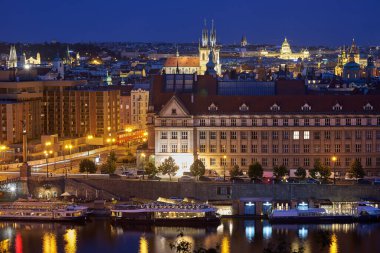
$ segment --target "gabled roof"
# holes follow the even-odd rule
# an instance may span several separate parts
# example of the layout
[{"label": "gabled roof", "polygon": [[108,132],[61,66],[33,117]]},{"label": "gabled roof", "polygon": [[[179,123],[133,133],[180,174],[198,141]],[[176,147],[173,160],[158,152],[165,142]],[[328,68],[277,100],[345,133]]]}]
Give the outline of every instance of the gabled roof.
[{"label": "gabled roof", "polygon": [[164,67],[177,67],[177,61],[178,63],[178,67],[198,67],[200,66],[200,62],[199,57],[171,57],[167,58],[164,64]]}]

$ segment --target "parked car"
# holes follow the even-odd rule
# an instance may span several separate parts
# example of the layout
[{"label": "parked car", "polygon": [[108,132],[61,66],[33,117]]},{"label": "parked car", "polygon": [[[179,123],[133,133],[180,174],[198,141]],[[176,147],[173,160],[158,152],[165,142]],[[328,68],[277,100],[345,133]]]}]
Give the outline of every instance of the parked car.
[{"label": "parked car", "polygon": [[195,180],[195,178],[190,176],[185,175],[181,177],[178,179],[178,182],[194,182]]},{"label": "parked car", "polygon": [[215,176],[214,181],[224,181],[224,178],[222,177],[216,177]]},{"label": "parked car", "polygon": [[313,178],[308,178],[305,182],[308,184],[321,184],[321,182],[320,181]]},{"label": "parked car", "polygon": [[212,181],[212,179],[206,176],[200,176],[199,179],[199,181]]},{"label": "parked car", "polygon": [[161,178],[157,176],[148,176],[148,180],[161,181]]},{"label": "parked car", "polygon": [[129,179],[139,179],[140,176],[137,175],[131,172],[127,171],[124,172],[123,171],[121,175]]},{"label": "parked car", "polygon": [[371,185],[372,183],[373,182],[367,179],[366,179],[361,178],[357,180],[357,184],[364,185]]}]

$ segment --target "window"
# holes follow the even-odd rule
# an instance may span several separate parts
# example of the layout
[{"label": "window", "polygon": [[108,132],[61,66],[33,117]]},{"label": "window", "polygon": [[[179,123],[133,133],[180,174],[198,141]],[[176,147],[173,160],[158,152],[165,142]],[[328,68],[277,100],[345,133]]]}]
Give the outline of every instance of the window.
[{"label": "window", "polygon": [[266,140],[268,139],[268,132],[264,131],[262,131],[261,134],[261,139]]},{"label": "window", "polygon": [[232,118],[234,119],[231,119],[231,126],[236,126],[236,119]]},{"label": "window", "polygon": [[372,140],[373,136],[373,134],[371,130],[367,130],[365,134],[366,134],[366,139],[368,140]]},{"label": "window", "polygon": [[181,139],[188,139],[188,132],[183,132],[185,131],[181,132]]},{"label": "window", "polygon": [[290,132],[289,131],[283,131],[283,139],[287,140],[288,138],[289,140]]},{"label": "window", "polygon": [[283,147],[283,153],[289,153],[289,145],[288,144],[284,144]]},{"label": "window", "polygon": [[200,119],[200,126],[205,126],[206,124],[206,123],[205,119]]},{"label": "window", "polygon": [[320,140],[320,132],[314,132],[314,139],[316,140]]},{"label": "window", "polygon": [[272,138],[273,140],[277,140],[278,138],[278,131],[273,131],[272,134]]},{"label": "window", "polygon": [[161,126],[166,126],[167,125],[167,121],[165,120],[161,120]]},{"label": "window", "polygon": [[351,152],[351,148],[350,144],[345,144],[345,151],[346,153],[350,153]]},{"label": "window", "polygon": [[210,126],[216,126],[216,122],[215,118],[211,118],[210,121]]},{"label": "window", "polygon": [[257,140],[258,139],[258,135],[257,131],[253,131],[252,133],[251,131],[251,139]]},{"label": "window", "polygon": [[230,148],[230,152],[232,153],[236,153],[237,152],[237,148],[236,145],[231,145]]},{"label": "window", "polygon": [[329,140],[331,139],[331,135],[330,131],[324,131],[324,139]]},{"label": "window", "polygon": [[356,120],[356,125],[360,126],[362,123],[362,122],[361,118],[356,118],[355,122]]},{"label": "window", "polygon": [[252,126],[257,126],[257,119],[252,119]]},{"label": "window", "polygon": [[366,145],[366,153],[371,153],[372,151],[372,144],[368,143]]},{"label": "window", "polygon": [[298,144],[293,144],[293,152],[295,153],[299,153],[300,151],[300,145]]},{"label": "window", "polygon": [[352,119],[348,118],[344,121],[346,121],[346,126],[350,126],[351,124],[351,120]]},{"label": "window", "polygon": [[299,126],[299,119],[297,118],[295,119],[294,120],[294,126]]},{"label": "window", "polygon": [[340,126],[340,118],[336,118],[335,120],[335,124],[336,126]]},{"label": "window", "polygon": [[217,151],[216,145],[212,144],[214,145],[210,145],[210,153],[216,153]]},{"label": "window", "polygon": [[246,153],[247,151],[247,146],[245,145],[241,145],[241,153]]},{"label": "window", "polygon": [[206,145],[204,144],[200,144],[199,149],[199,151],[203,153],[206,152]]},{"label": "window", "polygon": [[205,165],[206,165],[206,159],[202,157],[201,159],[200,157],[200,161]]},{"label": "window", "polygon": [[367,167],[371,167],[372,165],[372,161],[371,157],[367,157],[366,160],[366,165]]},{"label": "window", "polygon": [[276,145],[272,145],[272,153],[278,153],[279,152],[278,145],[274,144]]},{"label": "window", "polygon": [[176,144],[172,144],[171,147],[171,152],[173,153],[177,153],[177,145]]},{"label": "window", "polygon": [[304,126],[309,126],[310,125],[310,121],[307,117],[305,120],[304,118]]},{"label": "window", "polygon": [[360,140],[361,138],[361,131],[360,130],[356,130],[355,133],[355,139]]},{"label": "window", "polygon": [[310,165],[310,159],[308,158],[304,158],[304,165],[305,167],[309,167]]},{"label": "window", "polygon": [[299,166],[299,158],[293,158],[293,165],[295,166]]},{"label": "window", "polygon": [[380,117],[378,117],[377,120],[377,126],[380,126]]},{"label": "window", "polygon": [[351,158],[347,158],[346,156],[345,161],[345,166],[350,166],[351,164]]},{"label": "window", "polygon": [[210,166],[215,166],[216,164],[216,159],[214,158],[210,158]]},{"label": "window", "polygon": [[220,165],[222,166],[226,166],[227,164],[226,158],[222,158],[224,157],[220,158]]},{"label": "window", "polygon": [[273,166],[278,166],[278,159],[277,158],[273,158],[272,163]]},{"label": "window", "polygon": [[186,144],[182,144],[181,147],[181,153],[187,153],[188,151],[188,145]]},{"label": "window", "polygon": [[268,145],[264,144],[261,146],[261,152],[264,153],[268,153]]},{"label": "window", "polygon": [[231,158],[231,164],[232,166],[237,165],[237,159],[235,158]]},{"label": "window", "polygon": [[171,132],[171,139],[177,139],[177,132]]},{"label": "window", "polygon": [[335,144],[335,153],[340,153],[341,151],[341,145],[339,144]]},{"label": "window", "polygon": [[306,144],[304,146],[304,153],[309,153],[310,151],[310,145]]},{"label": "window", "polygon": [[254,153],[258,153],[258,147],[255,143],[254,145],[251,145],[251,152]]},{"label": "window", "polygon": [[380,140],[380,130],[376,130],[376,140]]},{"label": "window", "polygon": [[210,132],[210,139],[216,139],[216,133],[217,132],[214,131]]},{"label": "window", "polygon": [[320,126],[320,120],[321,119],[317,118],[315,120],[315,126]]},{"label": "window", "polygon": [[267,119],[263,119],[262,122],[262,126],[268,126],[268,122]]},{"label": "window", "polygon": [[351,131],[345,131],[345,139],[347,140],[351,139]]},{"label": "window", "polygon": [[167,132],[161,132],[160,140],[161,139],[167,139]]},{"label": "window", "polygon": [[335,131],[335,138],[336,140],[340,140],[341,138],[341,131]]},{"label": "window", "polygon": [[246,166],[247,165],[246,158],[241,158],[241,166]]},{"label": "window", "polygon": [[287,158],[283,158],[283,160],[282,164],[285,166],[289,166],[289,159]]},{"label": "window", "polygon": [[295,140],[299,140],[299,131],[294,131],[293,134],[293,139]]},{"label": "window", "polygon": [[283,126],[288,126],[289,124],[288,119],[284,119],[283,122]]},{"label": "window", "polygon": [[249,108],[244,102],[239,108],[240,111],[248,111],[249,109]]},{"label": "window", "polygon": [[162,146],[161,144],[161,153],[166,153],[167,151],[167,145],[163,144]]},{"label": "window", "polygon": [[273,126],[278,126],[278,119],[273,119]]},{"label": "window", "polygon": [[247,132],[243,131],[239,134],[241,135],[241,139],[243,140],[247,139]]},{"label": "window", "polygon": [[327,118],[325,120],[325,126],[330,126],[330,120],[331,119]]},{"label": "window", "polygon": [[223,131],[224,132],[220,132],[220,138],[222,139],[226,139],[227,137],[227,133]]},{"label": "window", "polygon": [[221,121],[221,126],[226,126],[226,119],[222,118]]},{"label": "window", "polygon": [[176,115],[177,113],[176,109],[174,108],[172,108],[171,112],[172,110],[171,114],[173,115]]},{"label": "window", "polygon": [[241,126],[247,126],[247,120],[245,119],[241,119]]},{"label": "window", "polygon": [[268,166],[268,159],[266,158],[262,158],[262,164],[264,167]]},{"label": "window", "polygon": [[237,139],[237,132],[235,131],[233,131],[229,134],[231,135],[230,138],[233,139]]},{"label": "window", "polygon": [[206,133],[207,132],[203,131],[198,132],[201,134],[199,134],[200,138],[201,139],[206,139]]},{"label": "window", "polygon": [[361,151],[361,144],[355,144],[355,151],[356,153],[360,153]]},{"label": "window", "polygon": [[304,131],[304,139],[306,140],[310,139],[310,132],[308,131]]},{"label": "window", "polygon": [[330,144],[325,144],[324,147],[324,152],[326,153],[330,153]]}]

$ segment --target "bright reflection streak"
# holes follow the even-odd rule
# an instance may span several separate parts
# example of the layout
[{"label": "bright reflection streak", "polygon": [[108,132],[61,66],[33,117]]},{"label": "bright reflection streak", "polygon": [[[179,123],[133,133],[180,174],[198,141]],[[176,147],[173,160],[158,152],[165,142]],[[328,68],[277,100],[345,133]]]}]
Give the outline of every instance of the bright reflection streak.
[{"label": "bright reflection streak", "polygon": [[147,239],[143,236],[141,236],[140,241],[140,246],[139,253],[148,253],[148,243]]},{"label": "bright reflection streak", "polygon": [[246,238],[250,241],[254,238],[255,232],[255,222],[253,221],[246,221],[244,222],[245,224],[245,232]]},{"label": "bright reflection streak", "polygon": [[57,243],[55,234],[51,233],[45,233],[43,236],[43,253],[57,253]]},{"label": "bright reflection streak", "polygon": [[303,227],[298,230],[298,234],[301,239],[306,239],[308,235],[308,229],[307,229],[304,227]]},{"label": "bright reflection streak", "polygon": [[229,231],[230,237],[232,235],[233,229],[233,225],[232,221],[229,221]]},{"label": "bright reflection streak", "polygon": [[227,236],[224,236],[222,240],[221,247],[221,253],[230,253],[230,242]]},{"label": "bright reflection streak", "polygon": [[[22,238],[20,233],[17,233],[15,240],[15,253],[21,253],[23,252],[22,243]],[[9,252],[7,251],[0,251],[3,252]]]},{"label": "bright reflection streak", "polygon": [[338,247],[337,238],[335,233],[333,233],[331,239],[331,243],[329,253],[338,253]]},{"label": "bright reflection streak", "polygon": [[64,239],[66,243],[65,248],[65,253],[75,253],[77,250],[77,231],[74,229],[67,229],[65,234],[64,235]]},{"label": "bright reflection streak", "polygon": [[264,239],[270,239],[272,236],[272,227],[269,225],[264,225],[263,228],[263,235]]},{"label": "bright reflection streak", "polygon": [[[0,252],[10,252],[10,241],[9,239],[5,239],[1,241],[0,242]],[[17,249],[16,250],[17,252]]]}]

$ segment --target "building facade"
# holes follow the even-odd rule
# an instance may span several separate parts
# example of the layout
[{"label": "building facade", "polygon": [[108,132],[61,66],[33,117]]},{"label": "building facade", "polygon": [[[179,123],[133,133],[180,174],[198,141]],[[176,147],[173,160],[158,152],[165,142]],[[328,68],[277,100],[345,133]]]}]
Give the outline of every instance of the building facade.
[{"label": "building facade", "polygon": [[[322,97],[318,95],[287,95],[253,96],[219,96],[212,90],[218,83],[210,79],[199,78],[194,85],[195,90],[207,89],[208,96],[196,93],[162,93],[154,96],[162,99],[153,100],[150,108],[149,123],[149,147],[154,150],[155,161],[157,166],[170,156],[174,158],[181,172],[188,171],[195,158],[202,160],[207,169],[215,169],[221,176],[235,164],[247,172],[250,163],[260,162],[266,171],[272,171],[273,167],[283,165],[292,170],[302,167],[310,170],[317,159],[334,169],[339,176],[344,176],[354,159],[360,160],[368,176],[380,176],[380,138],[379,95],[358,95],[350,96],[326,95]],[[162,90],[159,81],[155,90]],[[334,155],[338,160],[333,164],[331,160]]]}]

